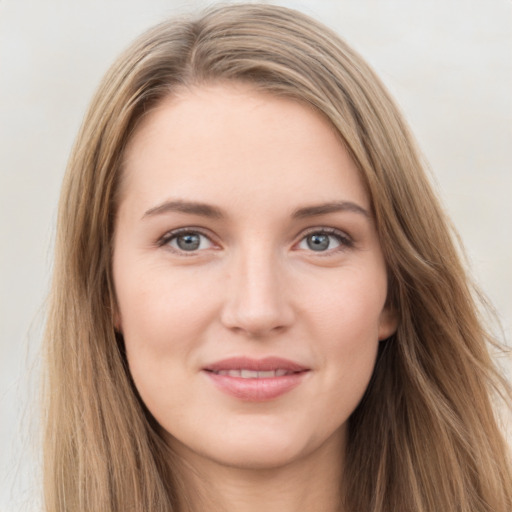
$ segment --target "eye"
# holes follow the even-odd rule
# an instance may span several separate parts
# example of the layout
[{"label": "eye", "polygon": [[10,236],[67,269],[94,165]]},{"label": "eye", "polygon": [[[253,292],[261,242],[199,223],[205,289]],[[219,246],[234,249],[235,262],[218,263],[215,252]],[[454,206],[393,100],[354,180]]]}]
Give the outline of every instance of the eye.
[{"label": "eye", "polygon": [[171,232],[164,236],[158,245],[164,246],[168,246],[178,252],[191,252],[203,250],[213,247],[213,242],[204,234],[198,231],[186,229],[182,230]]},{"label": "eye", "polygon": [[352,241],[348,236],[337,230],[331,229],[319,229],[321,230],[312,231],[302,238],[298,245],[298,248],[304,250],[308,250],[316,252],[326,252],[344,247],[348,247],[352,246]]}]

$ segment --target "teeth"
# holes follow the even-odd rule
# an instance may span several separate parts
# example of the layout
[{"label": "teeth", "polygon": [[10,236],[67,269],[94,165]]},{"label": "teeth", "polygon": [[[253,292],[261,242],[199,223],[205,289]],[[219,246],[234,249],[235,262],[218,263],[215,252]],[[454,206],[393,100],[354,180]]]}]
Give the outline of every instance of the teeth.
[{"label": "teeth", "polygon": [[257,371],[248,370],[242,369],[240,372],[240,376],[243,378],[258,378],[258,376],[259,372]]},{"label": "teeth", "polygon": [[245,369],[238,370],[221,370],[214,372],[219,375],[249,379],[259,379],[279,377],[284,376],[290,373],[287,370],[281,369],[265,371],[257,371]]}]

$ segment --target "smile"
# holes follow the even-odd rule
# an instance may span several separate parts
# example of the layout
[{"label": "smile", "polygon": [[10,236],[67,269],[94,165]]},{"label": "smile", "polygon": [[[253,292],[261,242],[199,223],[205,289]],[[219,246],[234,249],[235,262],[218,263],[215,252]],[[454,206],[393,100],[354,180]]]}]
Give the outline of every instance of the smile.
[{"label": "smile", "polygon": [[226,359],[209,365],[203,369],[203,373],[207,375],[216,388],[223,393],[240,400],[252,402],[260,402],[273,400],[291,391],[302,383],[310,369],[296,362],[280,358],[270,357],[260,360],[242,357]]}]

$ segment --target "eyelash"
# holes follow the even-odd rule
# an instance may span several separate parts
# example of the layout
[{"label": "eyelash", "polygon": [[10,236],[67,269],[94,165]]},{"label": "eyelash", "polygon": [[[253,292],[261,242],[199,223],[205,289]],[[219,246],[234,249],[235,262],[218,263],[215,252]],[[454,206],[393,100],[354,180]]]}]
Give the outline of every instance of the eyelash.
[{"label": "eyelash", "polygon": [[[320,256],[329,255],[335,252],[341,251],[352,248],[354,245],[352,238],[342,231],[334,228],[320,227],[308,229],[301,237],[299,241],[293,246],[295,247],[305,241],[308,236],[315,235],[326,235],[335,238],[340,245],[332,249],[328,249],[324,251],[315,251],[311,248],[309,252],[316,253]],[[157,242],[158,247],[168,246],[173,251],[181,255],[188,256],[193,256],[202,250],[198,249],[188,251],[170,246],[171,242],[180,236],[187,235],[199,235],[208,239],[211,244],[216,245],[211,236],[199,228],[193,227],[186,227],[170,231],[160,238]]]},{"label": "eyelash", "polygon": [[198,250],[188,251],[173,247],[169,246],[171,242],[176,239],[180,236],[189,235],[199,235],[208,239],[212,245],[216,244],[212,241],[212,237],[199,228],[193,227],[186,227],[170,231],[160,238],[157,243],[158,247],[162,247],[167,246],[172,250],[177,253],[181,255],[188,256],[192,256],[198,252]]},{"label": "eyelash", "polygon": [[297,245],[303,242],[308,236],[313,235],[326,235],[335,238],[339,244],[339,246],[332,249],[328,249],[325,251],[315,251],[310,248],[310,252],[314,253],[316,252],[318,256],[325,256],[330,255],[337,252],[349,249],[354,247],[354,243],[353,239],[344,232],[334,228],[322,227],[320,228],[312,228],[306,231],[302,236],[300,240]]}]

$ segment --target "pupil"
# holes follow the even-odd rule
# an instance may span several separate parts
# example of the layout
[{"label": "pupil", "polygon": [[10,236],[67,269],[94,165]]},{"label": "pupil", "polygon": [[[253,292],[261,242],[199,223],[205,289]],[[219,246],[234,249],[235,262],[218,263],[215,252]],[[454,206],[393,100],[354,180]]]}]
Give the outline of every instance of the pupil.
[{"label": "pupil", "polygon": [[322,251],[328,248],[329,244],[329,236],[324,234],[312,234],[307,237],[307,243],[309,248],[315,251]]},{"label": "pupil", "polygon": [[177,237],[177,244],[179,248],[186,251],[190,251],[198,249],[200,242],[200,238],[198,234],[185,234]]}]

